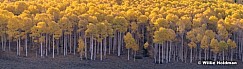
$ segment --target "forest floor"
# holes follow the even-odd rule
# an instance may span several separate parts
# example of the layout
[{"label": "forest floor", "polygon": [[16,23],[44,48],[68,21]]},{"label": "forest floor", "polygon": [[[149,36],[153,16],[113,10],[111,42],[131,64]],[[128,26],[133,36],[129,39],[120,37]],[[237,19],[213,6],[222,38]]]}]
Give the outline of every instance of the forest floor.
[{"label": "forest floor", "polygon": [[119,57],[113,55],[111,56],[108,55],[103,61],[100,61],[99,55],[98,54],[96,60],[80,60],[80,57],[79,59],[78,55],[69,54],[68,56],[59,55],[54,57],[53,59],[50,53],[48,57],[41,58],[40,56],[36,56],[34,53],[29,55],[32,57],[30,57],[16,56],[16,53],[14,52],[2,52],[1,50],[0,57],[0,69],[242,69],[243,67],[243,66],[242,62],[239,61],[237,65],[198,65],[196,62],[192,63],[184,63],[180,62],[178,63],[172,62],[174,63],[159,64],[155,64],[153,59],[147,57],[141,58],[143,59],[138,59],[134,62],[132,58],[128,62],[126,55],[123,55]]}]

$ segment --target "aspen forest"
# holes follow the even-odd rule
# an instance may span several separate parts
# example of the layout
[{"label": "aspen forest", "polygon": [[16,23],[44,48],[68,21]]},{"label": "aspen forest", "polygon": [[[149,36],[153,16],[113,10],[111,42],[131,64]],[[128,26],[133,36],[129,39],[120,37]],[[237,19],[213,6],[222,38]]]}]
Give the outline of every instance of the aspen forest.
[{"label": "aspen forest", "polygon": [[[78,61],[92,62],[93,61],[98,62],[100,61],[105,62],[114,58],[120,58],[124,59],[124,62],[129,62],[134,63],[148,60],[147,64],[154,64],[161,65],[179,62],[179,63],[196,64],[200,61],[236,61],[242,65],[243,59],[243,5],[235,3],[234,0],[230,1],[222,0],[0,0],[0,54],[15,53],[10,55],[20,58],[31,59],[29,58],[39,59],[52,59],[69,57],[71,61],[73,59],[69,56],[75,56]],[[134,69],[132,68],[124,68],[127,69]]]}]

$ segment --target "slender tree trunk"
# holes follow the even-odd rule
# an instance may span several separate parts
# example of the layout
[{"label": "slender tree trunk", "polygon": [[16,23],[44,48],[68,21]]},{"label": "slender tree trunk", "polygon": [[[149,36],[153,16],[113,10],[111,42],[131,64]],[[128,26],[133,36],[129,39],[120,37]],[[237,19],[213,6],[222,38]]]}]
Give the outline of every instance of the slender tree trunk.
[{"label": "slender tree trunk", "polygon": [[165,51],[164,48],[164,44],[165,43],[161,44],[160,49],[161,47],[161,60],[162,62],[160,63],[164,63],[164,54],[165,56],[164,51]]},{"label": "slender tree trunk", "polygon": [[170,45],[169,56],[169,62],[171,61],[171,57],[172,47],[171,43],[172,45],[172,41],[170,41]]},{"label": "slender tree trunk", "polygon": [[187,63],[187,59],[188,53],[187,55],[188,51],[188,46],[185,46],[185,51],[184,58],[184,62]]},{"label": "slender tree trunk", "polygon": [[11,51],[10,47],[11,45],[10,40],[8,40],[9,51]]},{"label": "slender tree trunk", "polygon": [[56,42],[58,43],[56,43],[57,45],[57,55],[59,55],[59,44],[60,40],[59,38]]},{"label": "slender tree trunk", "polygon": [[224,49],[223,52],[223,57],[222,55],[223,58],[223,62],[225,58],[224,57]]},{"label": "slender tree trunk", "polygon": [[51,50],[51,35],[49,35],[48,38],[48,48],[49,46],[48,51],[49,53]]},{"label": "slender tree trunk", "polygon": [[102,56],[103,52],[102,53],[103,49],[102,51],[103,48],[102,47],[103,43],[102,45],[103,41],[103,39],[100,43],[100,58],[101,62],[103,58],[102,59],[103,54]]},{"label": "slender tree trunk", "polygon": [[179,58],[183,61],[181,62],[185,61],[183,60],[184,52],[184,35],[182,35],[181,40],[182,40],[181,43],[181,56],[180,57],[182,58]]},{"label": "slender tree trunk", "polygon": [[55,44],[54,33],[53,35],[52,41],[53,45],[53,49],[52,47],[53,53],[53,59],[54,57],[55,53],[54,55],[55,48]]},{"label": "slender tree trunk", "polygon": [[1,40],[2,44],[1,42],[2,48],[3,52],[4,50],[4,45],[3,38],[4,36],[2,34]]},{"label": "slender tree trunk", "polygon": [[120,56],[121,48],[121,32],[118,32],[119,37],[118,38],[119,42],[118,43],[118,56]]},{"label": "slender tree trunk", "polygon": [[169,42],[167,40],[166,45],[167,43],[166,47],[167,51],[166,49],[166,57],[165,55],[166,59],[166,63],[168,63],[169,53]]},{"label": "slender tree trunk", "polygon": [[48,43],[47,38],[47,34],[45,35],[45,39],[44,44],[45,42],[44,53],[46,57],[47,55],[47,41]]},{"label": "slender tree trunk", "polygon": [[130,57],[130,52],[129,54],[130,50],[129,48],[128,51],[128,61]]},{"label": "slender tree trunk", "polygon": [[41,43],[41,57],[43,57],[43,53],[42,50],[43,52],[42,47],[42,41]]},{"label": "slender tree trunk", "polygon": [[135,63],[136,55],[136,51],[134,51],[134,61]]},{"label": "slender tree trunk", "polygon": [[[6,47],[8,47],[6,45],[7,41],[7,37],[5,33],[4,38],[4,51],[6,51]],[[6,34],[6,31],[5,32]]]},{"label": "slender tree trunk", "polygon": [[96,54],[97,50],[97,41],[95,39],[94,44],[94,60],[96,60],[96,56],[97,52]]},{"label": "slender tree trunk", "polygon": [[82,55],[82,51],[78,54],[80,54],[80,59],[83,60],[82,56],[83,57]]},{"label": "slender tree trunk", "polygon": [[[85,44],[85,59],[87,60],[88,59],[87,56],[87,41],[86,36],[84,36]],[[74,47],[75,47],[75,46],[74,45]],[[75,49],[74,48],[74,50],[75,50]]]},{"label": "slender tree trunk", "polygon": [[157,44],[153,43],[154,49],[153,47],[154,51],[154,55],[153,53],[155,64],[157,60],[156,59],[158,46]]},{"label": "slender tree trunk", "polygon": [[28,39],[26,35],[25,44],[25,52],[26,56],[25,54],[26,58],[28,53],[27,50],[28,52],[27,47]]},{"label": "slender tree trunk", "polygon": [[118,36],[117,31],[114,35],[114,41],[113,45],[114,43],[113,48],[113,53],[115,53],[115,51],[117,44]]},{"label": "slender tree trunk", "polygon": [[231,49],[231,61],[233,61],[233,49]]},{"label": "slender tree trunk", "polygon": [[72,53],[72,36],[73,35],[69,34],[69,40],[70,38],[69,43],[70,46],[69,47],[70,51],[69,49],[70,53]]},{"label": "slender tree trunk", "polygon": [[104,50],[104,57],[106,57],[107,49],[107,44],[106,40],[107,41],[105,36],[104,41],[104,48],[103,46]]},{"label": "slender tree trunk", "polygon": [[21,54],[21,49],[20,51],[21,47],[21,39],[19,37],[19,51],[18,49],[19,53],[19,57]]},{"label": "slender tree trunk", "polygon": [[[77,35],[78,34],[74,33],[74,37],[73,42],[74,40],[73,45],[73,52],[75,56],[76,53],[76,49],[77,39]],[[86,37],[85,39],[85,50],[86,48]],[[85,56],[86,54],[86,49],[85,51]],[[87,56],[84,57],[87,58]]]},{"label": "slender tree trunk", "polygon": [[109,35],[109,54],[111,54],[111,49],[112,43],[112,39]]},{"label": "slender tree trunk", "polygon": [[205,48],[204,50],[204,58],[205,62],[207,58],[207,52]]},{"label": "slender tree trunk", "polygon": [[160,53],[161,55],[160,51],[162,50],[160,50],[161,48],[160,44],[158,44],[159,52],[158,51],[159,55],[159,64],[162,62],[160,62],[161,58],[160,57],[161,57]]},{"label": "slender tree trunk", "polygon": [[202,51],[199,47],[199,59],[200,61],[202,59],[201,54],[202,54],[201,51]]},{"label": "slender tree trunk", "polygon": [[66,55],[66,35],[62,36],[64,37],[63,41],[64,39],[64,43],[63,48],[64,48],[63,51],[65,57]]},{"label": "slender tree trunk", "polygon": [[93,59],[94,49],[93,42],[94,44],[93,40],[93,36],[92,35],[90,40],[91,44],[90,43],[91,47],[90,45],[91,49],[91,54],[90,57],[92,61]]},{"label": "slender tree trunk", "polygon": [[192,52],[193,48],[190,49],[190,55],[191,53],[190,58],[190,63],[192,63],[192,59],[193,51]]},{"label": "slender tree trunk", "polygon": [[18,50],[19,46],[18,47],[19,42],[18,39],[16,42],[17,44],[16,52],[17,50],[16,54],[17,52],[17,56],[19,56],[19,52],[18,54],[19,50],[18,52],[19,48]]}]

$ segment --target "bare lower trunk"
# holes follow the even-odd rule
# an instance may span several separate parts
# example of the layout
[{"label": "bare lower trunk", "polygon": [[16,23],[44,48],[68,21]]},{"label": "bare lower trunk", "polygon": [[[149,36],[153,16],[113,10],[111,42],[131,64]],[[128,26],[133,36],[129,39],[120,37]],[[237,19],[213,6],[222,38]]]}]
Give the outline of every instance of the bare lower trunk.
[{"label": "bare lower trunk", "polygon": [[112,43],[112,39],[109,35],[109,52],[107,53],[111,54],[111,49]]},{"label": "bare lower trunk", "polygon": [[217,53],[214,53],[214,61],[216,61],[217,57]]},{"label": "bare lower trunk", "polygon": [[164,63],[164,42],[161,47],[161,53],[162,55],[161,54],[162,59],[162,63]]},{"label": "bare lower trunk", "polygon": [[118,46],[118,56],[120,56],[121,48],[121,32],[118,33],[119,36],[118,39],[119,37],[118,41],[119,39]]},{"label": "bare lower trunk", "polygon": [[55,43],[54,34],[52,40],[53,46],[52,51],[53,49],[53,59],[54,57],[55,45]]},{"label": "bare lower trunk", "polygon": [[225,58],[224,57],[224,49],[223,52],[223,57],[222,55],[223,58],[223,62]]},{"label": "bare lower trunk", "polygon": [[154,48],[154,55],[153,53],[154,59],[155,64],[157,60],[156,61],[157,51],[158,47],[157,44],[153,43],[154,47],[153,50]]},{"label": "bare lower trunk", "polygon": [[159,64],[161,63],[160,60],[161,60],[160,56],[161,57],[160,53],[161,54],[160,50],[161,52],[161,48],[160,44],[158,44],[158,48],[159,50],[158,55],[159,53],[159,60],[158,58],[159,62]]},{"label": "bare lower trunk", "polygon": [[70,41],[69,39],[69,52],[72,53],[72,35],[70,33],[69,37]]},{"label": "bare lower trunk", "polygon": [[18,51],[19,53],[18,49],[19,51],[19,45],[18,47],[19,41],[17,39],[17,48],[16,50],[17,52],[16,51],[17,55],[18,57],[19,55]]},{"label": "bare lower trunk", "polygon": [[231,49],[231,61],[233,61],[233,49]]},{"label": "bare lower trunk", "polygon": [[19,51],[18,49],[19,53],[18,51],[19,55],[20,57],[21,50],[20,52],[21,46],[21,39],[19,37]]},{"label": "bare lower trunk", "polygon": [[102,56],[103,53],[102,50],[103,52],[102,47],[103,43],[102,45],[103,41],[101,41],[100,44],[100,58],[101,62],[103,58],[102,59],[103,54]]},{"label": "bare lower trunk", "polygon": [[103,46],[104,50],[104,55],[106,58],[107,48],[106,37],[104,40],[104,48]]},{"label": "bare lower trunk", "polygon": [[130,49],[128,49],[128,61],[130,57],[130,52],[129,54]]},{"label": "bare lower trunk", "polygon": [[11,51],[10,47],[11,45],[10,40],[8,40],[9,51]]},{"label": "bare lower trunk", "polygon": [[25,43],[25,55],[27,58],[28,51],[27,53],[28,49],[27,51],[27,45],[28,41],[27,43],[28,39],[26,36]]},{"label": "bare lower trunk", "polygon": [[136,58],[136,51],[133,52],[135,52],[134,55],[134,62]]},{"label": "bare lower trunk", "polygon": [[41,44],[41,57],[43,57],[42,46],[42,41]]},{"label": "bare lower trunk", "polygon": [[183,40],[184,36],[182,34],[181,41],[182,39],[181,46],[181,56],[180,57],[182,58],[179,58],[183,61],[181,62],[185,61],[183,60],[184,52],[184,44]]},{"label": "bare lower trunk", "polygon": [[[76,53],[76,47],[77,41],[77,37],[76,33],[74,33],[73,46],[73,50],[74,56]],[[85,42],[85,46],[86,46],[86,40]],[[86,55],[86,51],[85,54]],[[85,48],[86,48],[87,47],[85,47]],[[85,57],[86,57],[87,56],[85,56]]]},{"label": "bare lower trunk", "polygon": [[190,63],[192,63],[192,54],[193,56],[192,51],[193,53],[192,49],[194,48],[191,48],[190,53],[191,54],[190,57]]},{"label": "bare lower trunk", "polygon": [[2,36],[1,39],[2,50],[4,51],[4,44],[3,37],[5,36]]},{"label": "bare lower trunk", "polygon": [[205,48],[204,53],[204,60],[206,61],[207,56],[205,55],[207,55],[206,51],[207,52]]},{"label": "bare lower trunk", "polygon": [[94,44],[94,60],[96,60],[96,56],[97,52],[96,54],[97,50],[97,41],[95,39]]},{"label": "bare lower trunk", "polygon": [[47,45],[48,41],[48,35],[46,33],[45,40],[45,51],[46,55],[45,53],[46,57],[48,54],[47,49],[48,51],[47,47],[48,49],[48,43]]},{"label": "bare lower trunk", "polygon": [[171,61],[171,57],[172,47],[171,43],[172,45],[172,41],[170,41],[170,45],[169,56],[169,62]]},{"label": "bare lower trunk", "polygon": [[[88,59],[87,56],[87,43],[86,36],[84,36],[85,44],[85,59],[87,60]],[[75,47],[75,46],[74,45],[74,47]],[[74,50],[75,50],[75,49],[74,48]]]},{"label": "bare lower trunk", "polygon": [[94,51],[92,50],[94,50],[93,41],[93,37],[92,35],[90,40],[91,42],[90,46],[91,44],[91,60],[93,60],[93,55]]}]

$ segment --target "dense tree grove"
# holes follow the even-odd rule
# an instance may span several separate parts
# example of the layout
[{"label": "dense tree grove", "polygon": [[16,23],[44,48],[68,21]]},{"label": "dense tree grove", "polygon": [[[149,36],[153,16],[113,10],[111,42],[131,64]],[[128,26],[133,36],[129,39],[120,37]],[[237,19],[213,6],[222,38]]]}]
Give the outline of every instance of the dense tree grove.
[{"label": "dense tree grove", "polygon": [[239,60],[243,61],[243,5],[219,0],[214,1],[194,0],[117,0],[18,0],[0,0],[0,41],[2,51],[16,51],[17,56],[26,56],[27,58],[29,52],[34,53],[39,57],[43,58],[47,56],[50,56],[54,58],[58,55],[68,56],[69,55],[76,55],[77,51],[81,59],[100,60],[108,59],[107,55],[127,56],[128,60],[132,57],[135,60],[137,56],[149,56],[156,63],[183,62],[194,62],[200,60],[213,60],[215,61],[220,60],[224,61],[225,60]]}]

